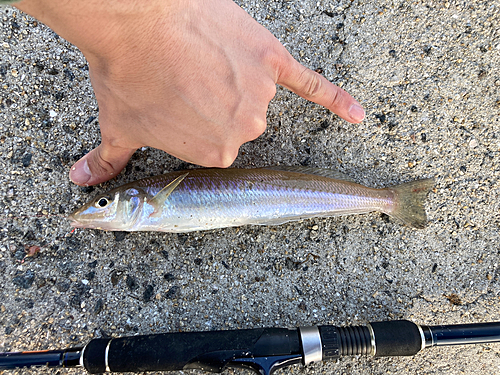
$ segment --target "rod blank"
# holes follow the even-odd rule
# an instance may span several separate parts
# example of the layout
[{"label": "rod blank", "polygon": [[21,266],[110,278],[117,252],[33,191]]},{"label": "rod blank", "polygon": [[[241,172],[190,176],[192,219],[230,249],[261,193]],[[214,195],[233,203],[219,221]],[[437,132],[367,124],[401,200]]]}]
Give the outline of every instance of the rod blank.
[{"label": "rod blank", "polygon": [[500,342],[500,322],[491,322],[489,323],[463,324],[453,325],[422,326],[425,338],[425,347],[455,345],[476,344],[496,342]]},{"label": "rod blank", "polygon": [[73,349],[61,350],[52,350],[36,351],[20,352],[0,353],[0,370],[7,369],[12,369],[30,367],[39,367],[43,366],[52,367],[78,367],[83,348],[71,348]]}]

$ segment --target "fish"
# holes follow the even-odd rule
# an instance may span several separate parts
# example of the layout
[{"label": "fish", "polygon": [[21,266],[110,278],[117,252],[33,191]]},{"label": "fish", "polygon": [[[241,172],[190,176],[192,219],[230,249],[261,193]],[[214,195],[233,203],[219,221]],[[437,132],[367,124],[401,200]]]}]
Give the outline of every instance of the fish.
[{"label": "fish", "polygon": [[157,231],[179,233],[248,225],[276,225],[309,218],[369,213],[374,211],[384,213],[413,228],[423,228],[427,221],[424,205],[427,194],[434,184],[433,178],[422,179],[387,188],[371,188],[355,183],[347,175],[331,169],[294,166],[288,167],[280,166],[248,169],[228,169],[206,168],[178,171],[134,181],[97,196],[68,216],[71,226],[79,228],[90,228],[114,231]]}]

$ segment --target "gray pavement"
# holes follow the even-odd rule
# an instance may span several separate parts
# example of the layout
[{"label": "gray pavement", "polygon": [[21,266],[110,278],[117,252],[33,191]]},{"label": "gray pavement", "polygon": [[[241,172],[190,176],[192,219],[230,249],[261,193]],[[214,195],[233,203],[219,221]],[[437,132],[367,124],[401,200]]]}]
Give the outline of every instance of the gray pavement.
[{"label": "gray pavement", "polygon": [[[241,6],[274,34],[302,64],[317,70],[355,96],[367,110],[366,120],[360,125],[347,124],[323,108],[280,88],[269,108],[267,133],[243,147],[234,166],[301,165],[335,168],[366,185],[378,187],[433,176],[437,184],[428,199],[429,226],[416,231],[379,214],[312,220],[272,227],[253,226],[188,234],[116,233],[79,229],[73,233],[63,216],[96,194],[129,181],[186,166],[180,161],[152,148],[136,152],[125,172],[104,185],[85,189],[72,185],[66,176],[72,163],[99,143],[98,112],[85,61],[79,51],[43,25],[9,7],[0,7],[0,351],[66,348],[84,343],[96,337],[183,331],[323,324],[345,325],[404,318],[426,325],[500,321],[499,215],[500,169],[500,1],[257,1],[241,1]],[[412,358],[347,358],[335,362],[293,367],[279,373],[398,374],[496,374],[500,373],[500,344],[428,349]],[[37,369],[30,374],[82,374],[86,371]],[[29,246],[41,246],[41,252],[21,262]],[[4,374],[27,374],[25,369]],[[245,371],[226,370],[226,375]]]}]

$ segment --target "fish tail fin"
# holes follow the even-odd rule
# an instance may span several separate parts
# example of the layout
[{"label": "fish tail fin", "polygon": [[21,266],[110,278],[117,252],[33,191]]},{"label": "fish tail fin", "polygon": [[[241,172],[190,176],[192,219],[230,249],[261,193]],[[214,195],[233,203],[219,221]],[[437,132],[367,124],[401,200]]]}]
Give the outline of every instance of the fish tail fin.
[{"label": "fish tail fin", "polygon": [[397,218],[410,226],[417,228],[424,228],[427,221],[424,205],[428,192],[434,185],[434,178],[428,178],[406,183],[390,188],[395,194],[395,203],[391,212],[385,212],[390,216]]}]

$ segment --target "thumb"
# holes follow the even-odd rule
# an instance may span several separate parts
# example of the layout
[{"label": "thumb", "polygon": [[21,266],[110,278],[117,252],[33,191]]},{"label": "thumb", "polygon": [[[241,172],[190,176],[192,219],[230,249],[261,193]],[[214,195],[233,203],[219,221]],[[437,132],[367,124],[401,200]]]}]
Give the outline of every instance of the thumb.
[{"label": "thumb", "polygon": [[88,186],[98,184],[106,181],[116,176],[125,166],[136,149],[125,148],[113,146],[103,143],[84,156],[72,166],[69,176],[72,182],[78,185]]},{"label": "thumb", "polygon": [[277,83],[287,88],[306,99],[321,105],[327,108],[338,115],[342,118],[352,123],[359,123],[364,119],[365,113],[362,107],[354,98],[341,88],[333,84],[319,74],[303,66],[299,63],[286,51],[286,57],[281,61],[281,65],[278,69],[279,73]]}]

